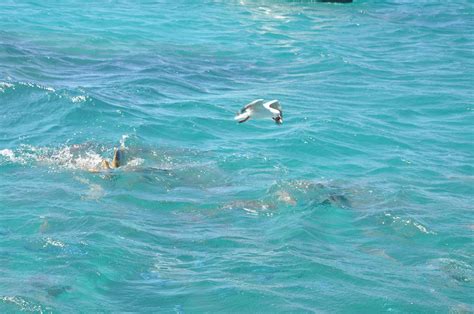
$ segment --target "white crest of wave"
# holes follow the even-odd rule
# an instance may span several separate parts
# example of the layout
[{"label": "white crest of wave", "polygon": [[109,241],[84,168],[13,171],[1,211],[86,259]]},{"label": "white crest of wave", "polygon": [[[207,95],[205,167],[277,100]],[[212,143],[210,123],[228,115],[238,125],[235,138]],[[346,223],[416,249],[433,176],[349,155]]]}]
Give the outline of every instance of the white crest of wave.
[{"label": "white crest of wave", "polygon": [[129,135],[128,134],[124,134],[124,136],[123,134],[120,140],[120,145],[122,148],[126,148],[126,144],[125,146],[126,141],[129,137]]},{"label": "white crest of wave", "polygon": [[4,150],[0,150],[0,155],[8,158],[13,159],[15,156],[14,152],[12,150],[8,149],[2,149]]},{"label": "white crest of wave", "polygon": [[78,103],[83,102],[86,100],[86,96],[82,95],[78,96],[75,96],[71,97],[71,101],[74,103]]},{"label": "white crest of wave", "polygon": [[65,244],[62,242],[58,240],[55,240],[49,237],[48,237],[45,242],[43,246],[43,248],[45,248],[49,246],[59,247],[61,248],[65,247]]},{"label": "white crest of wave", "polygon": [[4,93],[6,89],[11,88],[15,89],[13,84],[4,82],[0,82],[0,92],[3,93]]},{"label": "white crest of wave", "polygon": [[144,161],[144,159],[140,158],[134,158],[130,160],[129,160],[126,165],[126,167],[137,167],[143,165]]},{"label": "white crest of wave", "polygon": [[51,92],[55,92],[56,90],[54,88],[37,84],[29,82],[18,82],[19,85],[40,89]]},{"label": "white crest of wave", "polygon": [[26,159],[24,157],[18,156],[15,153],[15,152],[9,149],[2,149],[4,150],[0,150],[0,156],[2,156],[8,161],[14,163],[24,164],[26,163]]}]

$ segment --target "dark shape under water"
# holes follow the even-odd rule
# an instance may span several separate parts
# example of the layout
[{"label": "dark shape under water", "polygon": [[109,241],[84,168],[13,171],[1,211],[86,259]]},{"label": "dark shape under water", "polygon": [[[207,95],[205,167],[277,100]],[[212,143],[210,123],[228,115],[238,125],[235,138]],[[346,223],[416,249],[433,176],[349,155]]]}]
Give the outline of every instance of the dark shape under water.
[{"label": "dark shape under water", "polygon": [[351,203],[349,199],[346,196],[338,194],[332,194],[326,199],[322,202],[321,201],[320,205],[333,205],[342,207],[346,208],[351,207]]},{"label": "dark shape under water", "polygon": [[49,296],[53,297],[57,297],[64,293],[69,291],[72,290],[72,287],[68,285],[62,286],[64,285],[60,285],[56,286],[52,286],[47,288],[46,290]]}]

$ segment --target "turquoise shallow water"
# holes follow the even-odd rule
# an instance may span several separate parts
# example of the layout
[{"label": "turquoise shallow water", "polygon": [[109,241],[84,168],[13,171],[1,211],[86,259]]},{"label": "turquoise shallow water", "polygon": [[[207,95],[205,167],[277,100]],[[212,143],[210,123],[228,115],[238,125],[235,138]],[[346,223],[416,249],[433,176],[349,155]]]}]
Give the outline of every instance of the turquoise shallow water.
[{"label": "turquoise shallow water", "polygon": [[[473,45],[474,11],[471,1],[357,1],[347,5],[295,1],[115,1],[84,4],[80,1],[4,1],[0,7],[0,312],[151,311],[184,313],[205,312],[472,312],[474,289],[473,240],[474,222]],[[268,121],[233,122],[233,115],[244,104],[256,98],[280,99],[286,116],[282,127]],[[125,145],[126,165],[110,172],[91,173],[87,170],[112,156],[113,146]]]}]

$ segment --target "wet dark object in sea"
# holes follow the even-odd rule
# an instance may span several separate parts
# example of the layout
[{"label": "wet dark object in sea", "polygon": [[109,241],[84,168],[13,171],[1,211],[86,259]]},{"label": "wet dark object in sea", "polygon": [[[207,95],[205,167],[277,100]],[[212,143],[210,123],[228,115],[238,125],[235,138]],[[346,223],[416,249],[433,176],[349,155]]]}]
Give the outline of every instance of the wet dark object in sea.
[{"label": "wet dark object in sea", "polygon": [[46,289],[46,290],[49,296],[56,297],[57,297],[62,294],[71,290],[72,290],[72,287],[70,286],[52,286]]},{"label": "wet dark object in sea", "polygon": [[346,196],[338,194],[332,194],[326,199],[322,202],[321,201],[320,205],[332,205],[339,206],[345,208],[349,208],[351,207],[351,203],[349,199]]}]

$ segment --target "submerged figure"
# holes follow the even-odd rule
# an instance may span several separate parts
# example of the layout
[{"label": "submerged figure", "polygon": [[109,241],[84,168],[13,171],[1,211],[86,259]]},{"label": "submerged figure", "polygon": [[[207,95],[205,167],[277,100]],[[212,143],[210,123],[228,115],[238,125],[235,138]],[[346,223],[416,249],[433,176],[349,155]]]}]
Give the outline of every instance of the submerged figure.
[{"label": "submerged figure", "polygon": [[331,194],[327,199],[320,203],[322,205],[331,205],[340,206],[344,208],[348,208],[352,207],[351,204],[350,200],[344,195],[340,194]]}]

